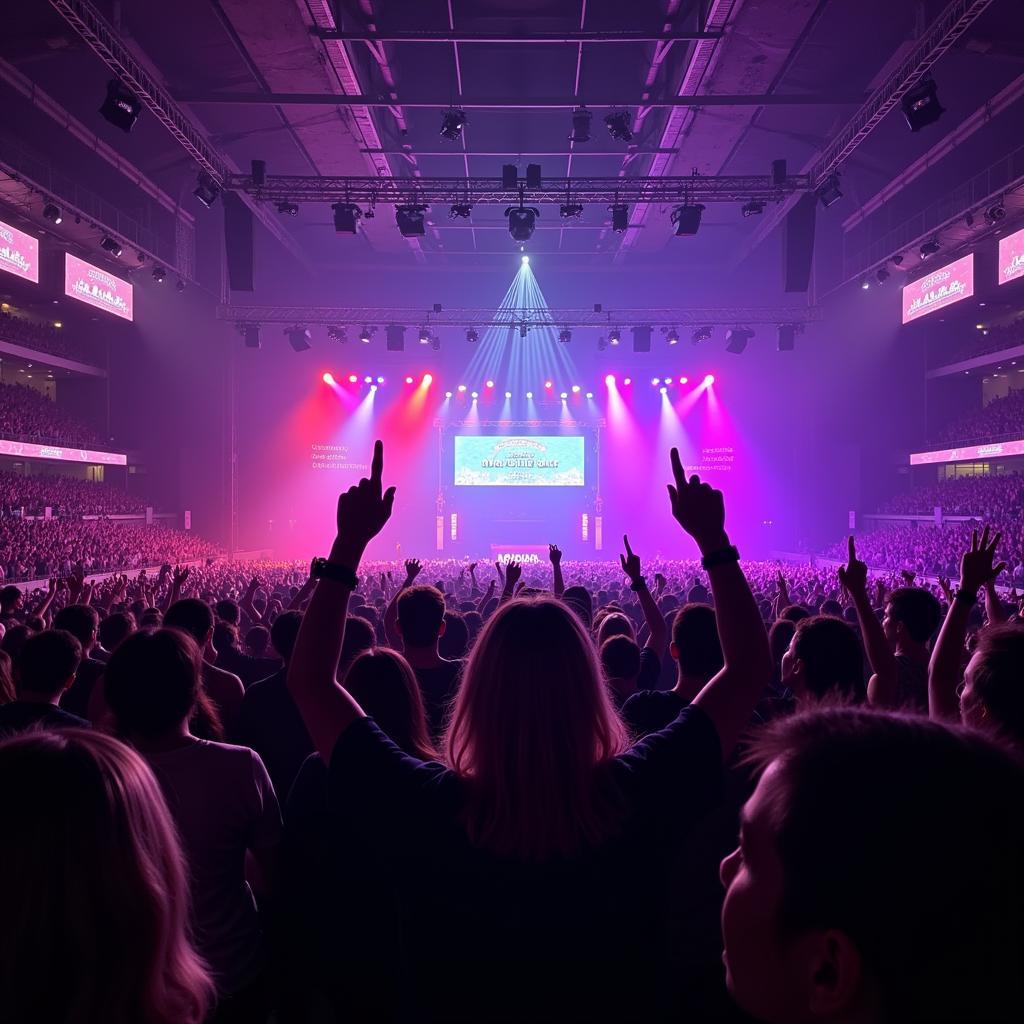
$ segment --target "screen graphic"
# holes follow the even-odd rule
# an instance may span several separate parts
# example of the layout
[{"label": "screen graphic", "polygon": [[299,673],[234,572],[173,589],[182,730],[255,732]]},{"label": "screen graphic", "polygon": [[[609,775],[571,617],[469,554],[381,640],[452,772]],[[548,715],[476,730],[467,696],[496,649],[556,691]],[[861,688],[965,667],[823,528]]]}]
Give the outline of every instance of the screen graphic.
[{"label": "screen graphic", "polygon": [[990,458],[1006,457],[1024,454],[1024,439],[1010,441],[915,453],[910,454],[910,465],[923,465],[939,463],[951,463]]},{"label": "screen graphic", "polygon": [[951,305],[974,294],[974,278],[973,253],[940,268],[903,288],[903,325]]},{"label": "screen graphic", "polygon": [[585,452],[583,436],[458,436],[454,437],[454,485],[462,486],[583,486],[585,482]]},{"label": "screen graphic", "polygon": [[127,465],[127,456],[122,453],[107,452],[37,444],[4,439],[0,439],[0,455],[24,458],[35,458],[59,461],[111,465]]},{"label": "screen graphic", "polygon": [[0,221],[0,269],[37,284],[39,277],[38,239]]},{"label": "screen graphic", "polygon": [[68,253],[65,256],[65,294],[92,306],[128,320],[133,320],[133,286],[129,283]]},{"label": "screen graphic", "polygon": [[999,280],[1000,285],[1008,283],[1024,276],[1024,228],[1012,234],[999,240],[998,250]]}]

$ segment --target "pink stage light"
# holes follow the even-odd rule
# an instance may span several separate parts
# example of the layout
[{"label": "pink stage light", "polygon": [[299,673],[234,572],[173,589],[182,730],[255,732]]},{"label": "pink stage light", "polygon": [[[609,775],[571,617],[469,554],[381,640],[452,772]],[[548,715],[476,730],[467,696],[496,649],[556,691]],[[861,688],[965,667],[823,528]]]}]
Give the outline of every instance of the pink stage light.
[{"label": "pink stage light", "polygon": [[489,390],[494,388],[494,381],[492,380],[487,380],[486,382],[486,386]]},{"label": "pink stage light", "polygon": [[447,399],[451,399],[453,397],[453,393],[451,391],[447,391],[445,394],[445,398]]},{"label": "pink stage light", "polygon": [[353,383],[353,384],[358,382],[358,378],[356,374],[351,374],[348,378],[349,383]]},{"label": "pink stage light", "polygon": [[574,394],[578,394],[581,390],[581,386],[579,385],[573,385],[571,389]]},{"label": "pink stage light", "polygon": [[478,392],[474,391],[471,394],[472,399],[476,400],[479,397]]},{"label": "pink stage light", "polygon": [[651,383],[654,386],[658,386],[661,382],[660,378],[656,377],[652,378]]},{"label": "pink stage light", "polygon": [[335,380],[332,374],[327,372],[322,375],[322,379],[325,384],[332,386],[335,384]]},{"label": "pink stage light", "polygon": [[666,395],[667,393],[667,387],[663,386],[659,389],[662,395]]},{"label": "pink stage light", "polygon": [[368,384],[372,384],[373,383],[373,379],[369,376],[365,376],[364,379],[364,383]]},{"label": "pink stage light", "polygon": [[683,376],[679,378],[679,383],[680,385],[684,385],[688,383],[688,378],[684,376]]},{"label": "pink stage light", "polygon": [[407,385],[413,383],[413,379],[410,375],[405,378],[405,382]]},{"label": "pink stage light", "polygon": [[382,376],[378,376],[377,379],[377,383],[379,384],[383,384],[384,382],[384,377]]},{"label": "pink stage light", "polygon": [[457,389],[460,393],[464,393],[467,389],[466,385],[462,384],[460,384]]},{"label": "pink stage light", "polygon": [[605,384],[610,387],[615,384],[615,377],[612,373],[605,376]]},{"label": "pink stage light", "polygon": [[705,377],[703,382],[705,386],[712,386],[715,382],[715,377],[709,373]]},{"label": "pink stage light", "polygon": [[631,385],[632,381],[630,377],[626,377],[623,382],[625,386],[627,386]]},{"label": "pink stage light", "polygon": [[549,380],[545,382],[545,388],[550,390],[553,386],[553,382]]},{"label": "pink stage light", "polygon": [[428,387],[432,384],[433,380],[432,374],[426,372],[422,379],[422,385]]}]

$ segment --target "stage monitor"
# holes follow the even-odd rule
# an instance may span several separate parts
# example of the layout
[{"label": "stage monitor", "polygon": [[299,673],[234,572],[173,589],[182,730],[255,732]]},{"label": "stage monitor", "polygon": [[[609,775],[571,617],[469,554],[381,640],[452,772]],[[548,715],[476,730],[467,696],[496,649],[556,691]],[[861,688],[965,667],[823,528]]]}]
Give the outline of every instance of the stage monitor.
[{"label": "stage monitor", "polygon": [[585,482],[585,449],[583,436],[506,436],[456,435],[454,439],[454,485],[459,486],[508,486],[583,487]]},{"label": "stage monitor", "polygon": [[999,278],[998,283],[1002,285],[1018,279],[1024,277],[1024,228],[999,240],[998,251]]},{"label": "stage monitor", "polygon": [[128,320],[133,320],[133,287],[130,282],[121,279],[66,252],[65,257],[65,294],[89,305]]},{"label": "stage monitor", "polygon": [[39,283],[39,244],[38,239],[5,223],[0,220],[0,269],[28,281]]},{"label": "stage monitor", "polygon": [[951,305],[974,294],[974,271],[973,253],[936,270],[903,288],[903,325]]}]

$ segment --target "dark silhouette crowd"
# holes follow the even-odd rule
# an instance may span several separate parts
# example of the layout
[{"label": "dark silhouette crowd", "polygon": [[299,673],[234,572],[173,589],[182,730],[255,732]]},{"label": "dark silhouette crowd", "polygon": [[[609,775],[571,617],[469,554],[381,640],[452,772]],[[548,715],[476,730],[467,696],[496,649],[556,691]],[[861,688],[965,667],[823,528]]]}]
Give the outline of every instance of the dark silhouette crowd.
[{"label": "dark silhouette crowd", "polygon": [[0,387],[0,438],[31,443],[61,445],[102,450],[110,447],[108,443],[92,425],[63,409],[41,391],[28,385],[17,383],[2,383]]},{"label": "dark silhouette crowd", "polygon": [[[1013,388],[1005,396],[994,399],[979,409],[973,410],[955,419],[932,436],[931,442],[938,446],[971,445],[1000,441],[1019,440],[1024,436],[1024,391],[1019,381],[1013,380]],[[1017,368],[1011,368],[1013,377],[1017,376]]]},{"label": "dark silhouette crowd", "polygon": [[78,361],[95,364],[99,362],[98,357],[91,346],[80,337],[69,334],[66,328],[32,320],[9,311],[0,310],[0,340],[11,342],[24,347]]}]

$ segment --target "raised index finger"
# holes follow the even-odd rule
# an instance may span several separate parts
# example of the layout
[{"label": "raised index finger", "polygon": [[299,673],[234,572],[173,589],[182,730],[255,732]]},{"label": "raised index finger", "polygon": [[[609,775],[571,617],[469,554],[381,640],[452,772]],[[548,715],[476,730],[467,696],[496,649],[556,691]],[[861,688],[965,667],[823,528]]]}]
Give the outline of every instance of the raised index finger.
[{"label": "raised index finger", "polygon": [[685,485],[686,481],[685,474],[677,448],[673,447],[670,453],[670,457],[673,474],[677,491],[681,491]]},{"label": "raised index finger", "polygon": [[855,538],[851,535],[848,539],[848,551],[849,559],[852,563],[856,558],[855,543]]},{"label": "raised index finger", "polygon": [[632,557],[633,553],[630,547],[627,535],[623,535],[623,540],[624,546],[627,556]]},{"label": "raised index finger", "polygon": [[371,464],[371,474],[370,479],[372,483],[376,484],[378,488],[381,486],[383,470],[383,445],[382,441],[378,439],[374,445],[374,451]]}]

